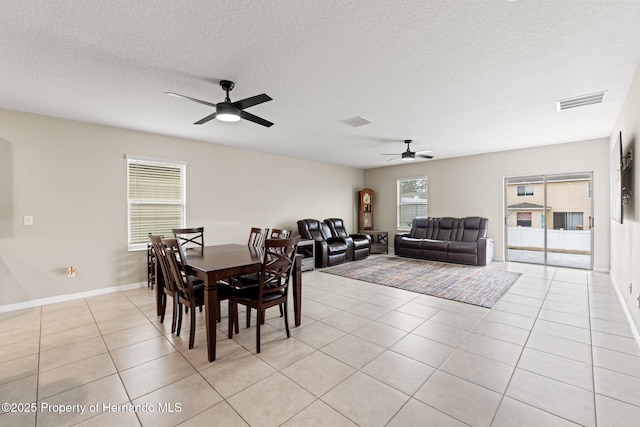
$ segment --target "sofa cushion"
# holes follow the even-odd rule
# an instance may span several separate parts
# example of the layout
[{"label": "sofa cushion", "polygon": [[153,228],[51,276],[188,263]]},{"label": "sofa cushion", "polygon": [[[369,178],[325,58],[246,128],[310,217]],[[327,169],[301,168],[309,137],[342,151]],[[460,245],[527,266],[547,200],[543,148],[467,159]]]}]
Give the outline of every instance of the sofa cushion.
[{"label": "sofa cushion", "polygon": [[478,245],[476,241],[472,242],[449,242],[448,251],[454,253],[460,253],[477,254],[478,249]]},{"label": "sofa cushion", "polygon": [[446,252],[448,250],[448,246],[450,242],[446,241],[432,240],[428,239],[424,239],[423,241],[422,239],[422,249],[425,250],[442,251]]},{"label": "sofa cushion", "polygon": [[345,242],[335,241],[328,241],[328,246],[329,254],[332,255],[344,252],[346,253],[348,247],[346,243]]},{"label": "sofa cushion", "polygon": [[482,218],[478,217],[468,217],[459,220],[459,229],[455,239],[453,239],[457,241],[468,242],[475,242],[481,237],[483,237],[482,232]]},{"label": "sofa cushion", "polygon": [[427,238],[427,230],[430,222],[432,222],[432,218],[424,217],[416,217],[412,222],[412,227],[409,234],[410,238],[416,238],[420,239]]},{"label": "sofa cushion", "polygon": [[457,219],[449,217],[444,217],[439,219],[437,234],[434,229],[434,236],[432,236],[433,239],[438,240],[447,241],[452,240],[452,234],[457,225],[458,221]]},{"label": "sofa cushion", "polygon": [[422,245],[423,239],[414,238],[410,237],[402,237],[401,239],[403,248],[412,249],[416,249],[420,250],[422,249]]}]

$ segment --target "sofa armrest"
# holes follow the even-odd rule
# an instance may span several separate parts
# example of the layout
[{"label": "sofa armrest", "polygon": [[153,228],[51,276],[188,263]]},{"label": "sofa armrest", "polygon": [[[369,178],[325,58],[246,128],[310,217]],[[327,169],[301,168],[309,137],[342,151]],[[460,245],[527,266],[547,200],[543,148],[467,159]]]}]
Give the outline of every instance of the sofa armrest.
[{"label": "sofa armrest", "polygon": [[354,245],[353,238],[349,236],[344,236],[340,237],[330,237],[325,240],[329,243],[335,242],[342,243],[346,244],[347,248],[346,256],[348,261],[349,261],[353,260],[354,250]]},{"label": "sofa armrest", "polygon": [[327,267],[328,263],[328,257],[329,251],[327,242],[324,240],[315,240],[315,263],[317,268]]},{"label": "sofa armrest", "polygon": [[364,239],[368,240],[371,245],[372,239],[373,238],[369,235],[365,234],[350,234],[350,237],[355,240],[356,239],[360,240]]},{"label": "sofa armrest", "polygon": [[404,233],[402,234],[396,234],[394,238],[394,247],[397,245],[401,238],[405,237],[409,237],[409,233]]},{"label": "sofa armrest", "polygon": [[486,266],[492,261],[494,254],[494,246],[493,239],[489,237],[484,237],[479,239],[478,240],[478,265]]}]

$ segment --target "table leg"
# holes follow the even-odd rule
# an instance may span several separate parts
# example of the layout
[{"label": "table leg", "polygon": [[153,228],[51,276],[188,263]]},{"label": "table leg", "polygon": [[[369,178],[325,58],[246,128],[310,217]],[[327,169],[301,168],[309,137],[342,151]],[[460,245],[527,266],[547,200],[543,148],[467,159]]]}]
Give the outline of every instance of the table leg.
[{"label": "table leg", "polygon": [[215,360],[216,356],[216,344],[218,308],[217,279],[214,275],[209,275],[205,283],[204,289],[205,309],[205,321],[207,341],[208,360],[211,362]]},{"label": "table leg", "polygon": [[294,303],[294,307],[295,327],[300,326],[301,322],[301,315],[302,293],[302,276],[301,272],[302,256],[298,255],[295,259],[293,273],[293,283]]}]

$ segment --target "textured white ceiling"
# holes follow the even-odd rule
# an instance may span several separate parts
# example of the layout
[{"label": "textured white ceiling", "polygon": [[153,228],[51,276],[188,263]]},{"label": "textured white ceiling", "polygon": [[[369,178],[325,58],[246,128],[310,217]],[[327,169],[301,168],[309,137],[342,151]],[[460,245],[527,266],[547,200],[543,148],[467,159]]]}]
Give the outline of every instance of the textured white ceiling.
[{"label": "textured white ceiling", "polygon": [[[282,0],[268,1],[158,0],[154,1],[86,0],[0,0],[0,108],[4,108],[185,138],[363,168],[399,164],[379,154],[404,151],[403,139],[414,139],[413,149],[435,149],[436,159],[609,136],[640,60],[640,1],[495,0],[407,1],[357,0],[323,1]],[[216,103],[225,98],[217,82],[222,79],[234,80],[233,101],[266,92],[275,100],[246,110],[275,123],[270,129],[249,122],[225,123],[215,120],[199,127],[191,124],[214,111],[210,107],[163,95],[167,90]],[[603,104],[560,112],[556,111],[555,100],[607,90]],[[340,121],[360,115],[373,123],[353,129]]]}]

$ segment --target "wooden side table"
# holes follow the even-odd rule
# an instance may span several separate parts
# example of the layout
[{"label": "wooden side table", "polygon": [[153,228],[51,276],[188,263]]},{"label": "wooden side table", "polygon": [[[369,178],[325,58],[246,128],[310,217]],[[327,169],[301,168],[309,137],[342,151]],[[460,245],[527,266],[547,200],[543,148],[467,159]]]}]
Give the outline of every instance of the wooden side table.
[{"label": "wooden side table", "polygon": [[385,253],[388,254],[388,231],[370,230],[360,230],[359,233],[361,234],[370,235],[372,238],[371,254],[381,254]]}]

